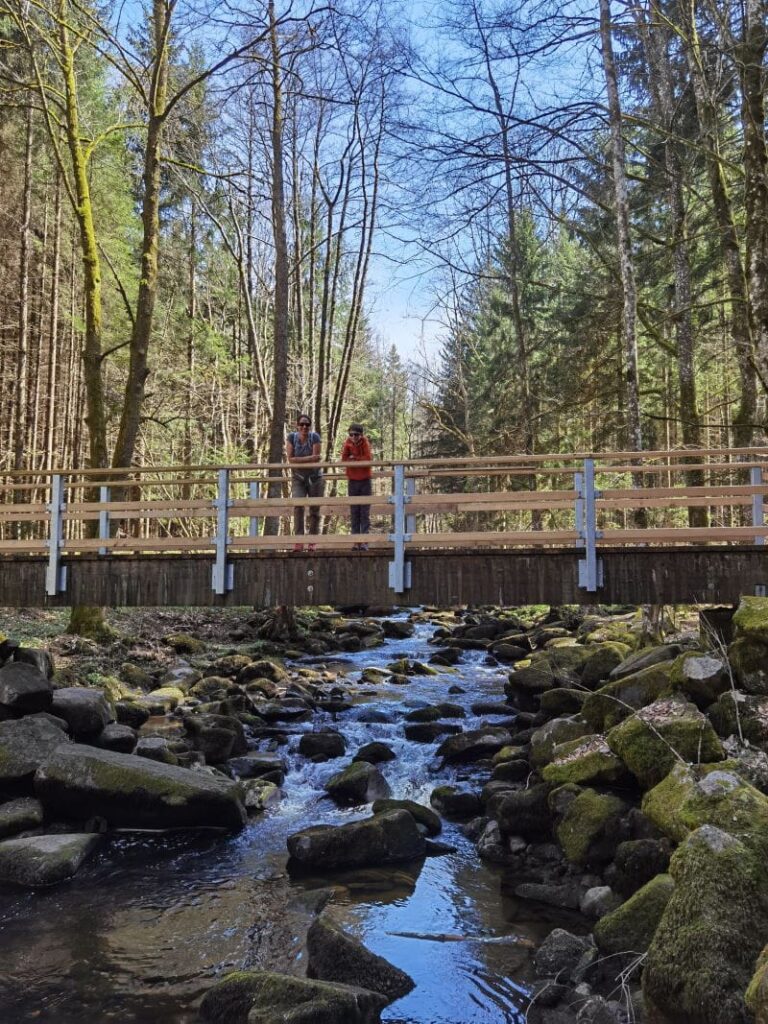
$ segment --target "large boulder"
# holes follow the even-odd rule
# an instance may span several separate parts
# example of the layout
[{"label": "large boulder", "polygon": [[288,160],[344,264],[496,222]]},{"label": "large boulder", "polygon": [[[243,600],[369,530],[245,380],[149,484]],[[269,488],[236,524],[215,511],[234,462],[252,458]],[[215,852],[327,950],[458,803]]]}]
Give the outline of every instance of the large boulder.
[{"label": "large boulder", "polygon": [[21,662],[11,661],[0,668],[0,711],[4,711],[4,716],[11,715],[19,716],[29,713],[49,710],[53,699],[53,690],[48,678],[35,666]]},{"label": "large boulder", "polygon": [[81,820],[96,815],[104,818],[110,825],[140,828],[164,828],[212,826],[238,831],[245,824],[246,814],[241,802],[237,784],[226,779],[158,762],[130,754],[122,754],[83,745],[65,745],[59,747],[38,770],[35,779],[35,790],[46,808],[58,814]]},{"label": "large boulder", "polygon": [[685,703],[676,698],[665,698],[657,701],[641,709],[627,718],[609,732],[607,738],[608,746],[624,763],[645,789],[655,786],[681,759],[686,762],[709,763],[723,760],[725,756],[722,746],[709,720],[692,704]]},{"label": "large boulder", "polygon": [[618,680],[645,670],[650,667],[673,661],[681,652],[679,645],[665,645],[640,650],[631,654],[612,670],[610,675],[612,680]]},{"label": "large boulder", "polygon": [[57,834],[11,839],[0,842],[0,881],[34,888],[56,884],[74,875],[87,856],[91,854],[100,843],[102,837],[91,834]]},{"label": "large boulder", "polygon": [[610,749],[604,737],[598,734],[591,734],[559,745],[554,749],[552,762],[542,769],[541,774],[545,781],[555,784],[574,783],[600,783],[609,784],[619,782],[627,774],[624,764]]},{"label": "large boulder", "polygon": [[581,675],[581,684],[591,690],[600,682],[607,681],[612,671],[625,661],[630,652],[630,648],[627,644],[616,642],[605,642],[587,648],[588,656],[584,664]]},{"label": "large boulder", "polygon": [[314,826],[288,836],[287,844],[294,868],[310,868],[337,869],[379,865],[418,859],[425,855],[425,841],[413,816],[405,810],[395,810],[341,826]]},{"label": "large boulder", "polygon": [[[575,864],[592,866],[606,864],[612,859],[618,844],[628,837],[629,831],[625,817],[629,808],[621,799],[611,794],[603,794],[591,789],[584,789],[568,802],[565,811],[556,828],[557,838],[568,860]],[[557,802],[550,799],[550,806]]]},{"label": "large boulder", "polygon": [[724,658],[698,652],[685,652],[673,663],[670,677],[670,681],[674,692],[679,692],[703,709],[717,700],[719,696],[730,688],[731,684],[729,667]]},{"label": "large boulder", "polygon": [[319,732],[305,733],[301,736],[299,743],[299,752],[306,757],[332,759],[345,755],[347,744],[343,735],[335,731],[328,730]]},{"label": "large boulder", "polygon": [[497,795],[488,803],[487,814],[498,821],[502,834],[506,836],[519,836],[528,840],[537,840],[547,838],[551,835],[553,819],[549,806],[548,799],[552,787],[544,783],[527,788]]},{"label": "large boulder", "polygon": [[108,724],[115,719],[113,711],[102,690],[82,687],[66,687],[54,691],[51,712],[67,722],[69,730],[76,739],[96,738]]},{"label": "large boulder", "polygon": [[623,954],[641,954],[647,951],[674,889],[675,883],[669,874],[660,874],[649,881],[620,906],[600,919],[594,929],[595,940],[602,954],[609,956]]},{"label": "large boulder", "polygon": [[768,643],[768,599],[763,597],[743,596],[740,601],[739,607],[733,616],[732,622],[736,638],[742,638],[754,641]]},{"label": "large boulder", "polygon": [[768,641],[754,639],[746,637],[739,637],[728,647],[728,661],[739,689],[750,695],[768,696]]},{"label": "large boulder", "polygon": [[642,838],[627,840],[619,843],[614,857],[613,864],[606,875],[613,889],[625,898],[632,896],[635,892],[658,875],[667,873],[672,849],[672,845],[668,839]]},{"label": "large boulder", "polygon": [[389,797],[391,790],[382,774],[375,766],[365,761],[354,762],[346,768],[332,776],[324,785],[324,789],[335,802],[343,806],[354,806]]},{"label": "large boulder", "polygon": [[32,798],[21,798],[0,804],[0,839],[4,839],[24,831],[38,828],[43,823],[43,808],[39,801]]},{"label": "large boulder", "polygon": [[439,815],[429,808],[412,800],[383,798],[375,801],[372,807],[373,814],[377,814],[393,810],[406,810],[413,816],[418,825],[422,827],[428,836],[435,837],[441,832],[442,824]]},{"label": "large boulder", "polygon": [[494,726],[468,731],[445,739],[437,749],[437,756],[442,757],[446,763],[460,763],[471,762],[491,757],[505,746],[512,744],[512,737],[508,730],[502,727]]},{"label": "large boulder", "polygon": [[530,763],[537,768],[549,763],[552,759],[555,747],[565,742],[583,737],[591,732],[589,724],[579,716],[555,718],[544,724],[532,734],[530,744]]},{"label": "large boulder", "polygon": [[30,779],[37,770],[60,745],[70,743],[69,737],[56,725],[44,718],[29,718],[0,722],[0,787],[17,784]]},{"label": "large boulder", "polygon": [[430,795],[430,802],[437,811],[446,818],[462,820],[475,817],[481,813],[482,807],[480,797],[477,793],[467,788],[448,785],[442,785],[434,789]]},{"label": "large boulder", "polygon": [[51,655],[47,650],[40,648],[34,648],[18,647],[13,654],[13,662],[34,666],[43,676],[49,680],[53,679],[55,668],[54,662]]},{"label": "large boulder", "polygon": [[746,741],[764,750],[768,747],[768,697],[746,694],[739,690],[729,690],[720,696],[718,700],[707,709],[707,714],[717,733],[724,738],[740,735]]},{"label": "large boulder", "polygon": [[240,971],[226,976],[207,991],[201,1003],[200,1014],[205,1024],[379,1024],[381,1011],[387,1004],[387,998],[378,993],[361,988],[262,971]]},{"label": "large boulder", "polygon": [[581,716],[586,719],[595,731],[608,730],[635,711],[670,693],[671,689],[670,678],[672,663],[668,661],[664,663],[650,666],[640,671],[613,681],[588,695],[582,707]]},{"label": "large boulder", "polygon": [[248,748],[242,724],[239,720],[231,716],[212,714],[190,714],[184,717],[184,725],[193,748],[202,753],[208,764],[220,764],[235,756],[244,755]]},{"label": "large boulder", "polygon": [[763,950],[757,962],[755,973],[749,985],[745,995],[745,1001],[748,1008],[754,1016],[756,1024],[768,1024],[768,945]]},{"label": "large boulder", "polygon": [[325,981],[358,986],[384,995],[390,1003],[404,996],[414,988],[414,982],[407,974],[384,959],[372,953],[359,941],[346,933],[326,915],[322,915],[313,922],[307,934],[307,976]]},{"label": "large boulder", "polygon": [[646,1001],[654,1011],[672,1020],[710,1024],[747,1024],[751,1019],[743,997],[768,930],[768,890],[763,859],[733,835],[706,824],[693,832],[673,855],[669,870],[676,884],[649,947],[643,969],[642,984]]}]

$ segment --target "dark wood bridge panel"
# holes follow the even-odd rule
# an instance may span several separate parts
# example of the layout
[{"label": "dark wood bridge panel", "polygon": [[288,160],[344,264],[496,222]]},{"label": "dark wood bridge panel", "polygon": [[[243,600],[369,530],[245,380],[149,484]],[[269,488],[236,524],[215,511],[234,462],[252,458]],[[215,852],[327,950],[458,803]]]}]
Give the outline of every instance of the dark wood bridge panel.
[{"label": "dark wood bridge panel", "polygon": [[388,553],[346,553],[233,555],[234,589],[224,597],[214,595],[211,583],[212,559],[208,556],[169,555],[62,558],[68,570],[67,591],[51,599],[45,593],[45,558],[33,556],[0,559],[0,607],[19,607],[94,604],[106,606],[269,606],[280,603],[299,605],[430,604],[445,607],[461,604],[495,604],[508,606],[535,603],[736,603],[742,594],[754,594],[759,587],[768,586],[768,548],[760,546],[608,549],[599,553],[604,565],[604,586],[593,595],[578,587],[577,550],[415,551],[407,554],[412,566],[412,587],[400,596],[388,588]]}]

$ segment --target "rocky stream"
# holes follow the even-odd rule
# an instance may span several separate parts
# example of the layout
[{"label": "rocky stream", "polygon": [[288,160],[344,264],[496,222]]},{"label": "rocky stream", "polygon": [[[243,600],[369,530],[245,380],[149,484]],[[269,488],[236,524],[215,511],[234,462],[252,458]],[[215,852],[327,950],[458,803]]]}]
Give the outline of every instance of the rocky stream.
[{"label": "rocky stream", "polygon": [[204,635],[168,632],[158,643],[113,641],[101,649],[69,639],[43,648],[0,637],[0,1015],[3,1022],[162,1024],[513,1024],[767,1024],[768,1007],[768,876],[768,600],[746,598],[724,636],[690,629],[650,643],[640,613],[630,609],[533,609],[367,615],[321,610],[299,612],[281,636],[273,617],[243,610],[242,621],[209,618]]}]

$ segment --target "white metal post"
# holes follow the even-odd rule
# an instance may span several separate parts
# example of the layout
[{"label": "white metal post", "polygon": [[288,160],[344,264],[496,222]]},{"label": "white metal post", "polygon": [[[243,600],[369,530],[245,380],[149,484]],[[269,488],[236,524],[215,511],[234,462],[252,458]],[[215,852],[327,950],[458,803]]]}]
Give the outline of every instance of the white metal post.
[{"label": "white metal post", "polygon": [[229,491],[229,472],[226,468],[218,471],[218,488],[217,497],[213,503],[217,513],[216,533],[214,538],[215,546],[215,558],[212,573],[212,585],[214,592],[218,595],[223,595],[233,588],[233,567],[227,563],[227,550],[229,542],[229,510],[230,506]]},{"label": "white metal post", "polygon": [[[583,541],[585,557],[579,561],[578,569],[579,575],[579,586],[591,593],[596,592],[603,584],[603,562],[597,556],[596,542],[602,534],[597,530],[596,511],[596,500],[599,495],[595,488],[595,467],[593,459],[587,457],[584,461],[583,482],[581,496],[583,507],[581,534]],[[577,525],[579,514],[579,501],[577,497]]]},{"label": "white metal post", "polygon": [[[764,524],[764,502],[763,493],[752,495],[752,525],[756,527],[762,527]],[[753,486],[763,486],[763,471],[762,467],[753,467],[750,471],[750,481]],[[765,545],[765,536],[761,534],[755,536],[754,541],[756,545]]]},{"label": "white metal post", "polygon": [[388,502],[394,505],[393,526],[393,531],[389,536],[390,541],[394,544],[394,559],[389,564],[389,587],[399,594],[404,593],[411,585],[411,565],[405,561],[405,544],[412,539],[406,528],[406,519],[405,508],[410,499],[405,490],[405,468],[402,464],[394,467],[394,492]]},{"label": "white metal post", "polygon": [[[99,513],[99,540],[108,540],[110,535],[110,515],[109,510],[102,509]],[[108,486],[100,486],[100,504],[108,504],[111,500],[111,488]],[[107,555],[107,547],[99,547],[99,555]]]},{"label": "white metal post", "polygon": [[[260,518],[257,516],[251,516],[249,519],[249,528],[248,535],[252,538],[259,536]],[[261,494],[261,489],[259,481],[251,481],[249,484],[249,497],[251,501],[259,501]]]},{"label": "white metal post", "polygon": [[56,473],[51,479],[51,500],[48,506],[49,518],[49,559],[46,574],[46,592],[48,596],[55,596],[66,589],[66,570],[61,567],[60,558],[63,535],[63,522],[64,500],[63,477]]}]

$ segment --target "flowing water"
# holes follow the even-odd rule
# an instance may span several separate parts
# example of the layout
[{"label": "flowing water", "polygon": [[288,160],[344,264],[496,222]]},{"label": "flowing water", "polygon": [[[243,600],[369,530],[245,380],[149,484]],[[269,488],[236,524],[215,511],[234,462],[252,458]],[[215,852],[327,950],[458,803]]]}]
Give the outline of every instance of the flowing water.
[{"label": "flowing water", "polygon": [[[446,824],[440,837],[457,851],[414,865],[290,881],[286,873],[286,835],[314,823],[338,824],[364,816],[364,809],[339,810],[324,797],[323,784],[364,743],[383,739],[399,754],[396,760],[380,766],[396,796],[428,803],[432,788],[458,778],[454,769],[436,769],[433,744],[416,744],[403,739],[402,715],[416,705],[450,700],[466,707],[465,729],[477,724],[469,709],[475,700],[503,699],[503,671],[482,665],[483,652],[464,652],[462,664],[436,676],[414,676],[408,685],[363,685],[354,708],[329,721],[290,727],[291,732],[331,724],[348,738],[348,758],[315,766],[296,754],[297,736],[281,752],[289,764],[282,802],[232,838],[195,833],[160,837],[134,833],[111,838],[68,884],[37,892],[0,891],[0,1021],[4,1024],[41,1021],[52,1024],[193,1024],[201,992],[226,971],[254,965],[284,968],[289,961],[301,968],[301,931],[318,890],[333,889],[328,913],[380,955],[407,971],[417,984],[414,992],[384,1010],[383,1019],[391,1024],[511,1024],[522,1021],[529,950],[553,925],[502,894],[499,871],[481,863],[473,846],[454,825]],[[354,681],[363,667],[382,666],[402,656],[426,661],[433,649],[426,644],[434,628],[419,624],[414,637],[345,657],[336,666]],[[373,708],[390,721],[361,723]],[[466,693],[448,696],[447,688],[457,682]]]}]

